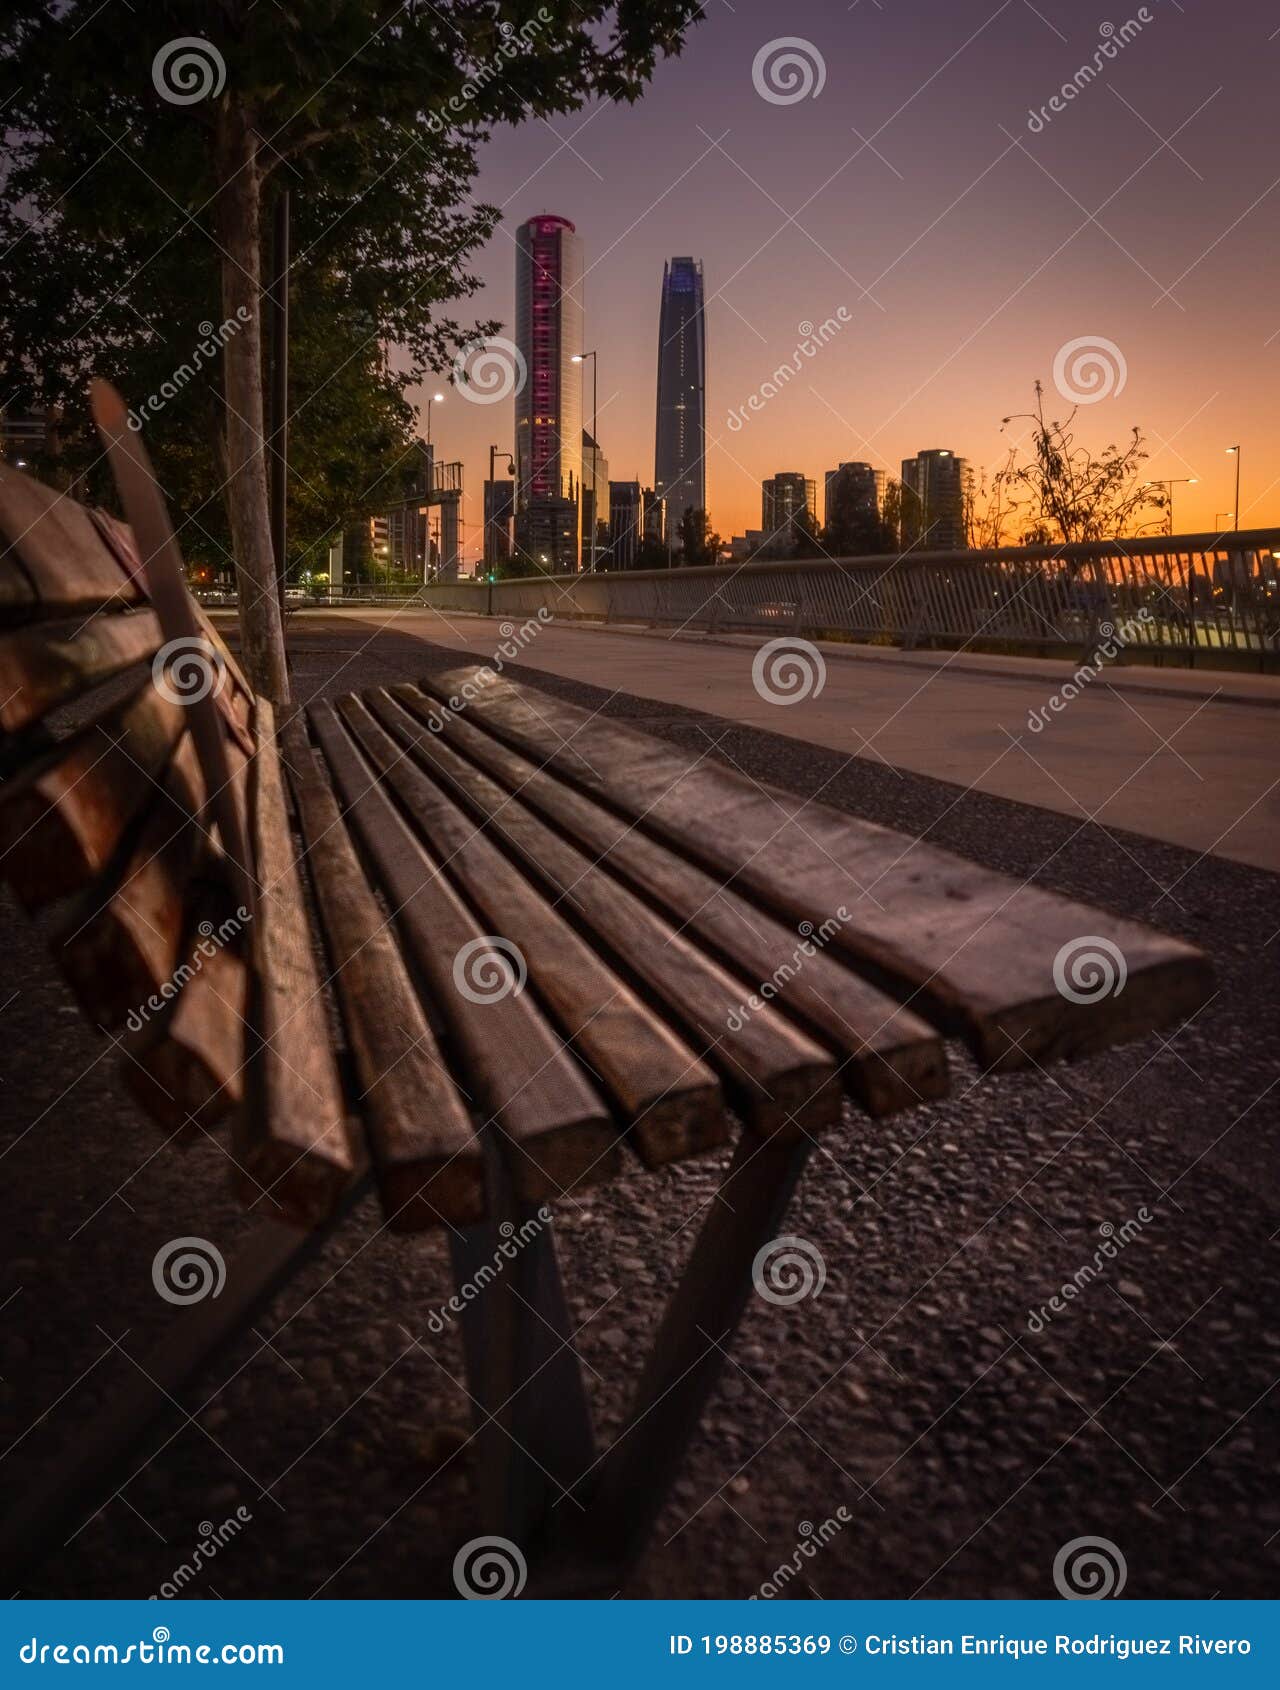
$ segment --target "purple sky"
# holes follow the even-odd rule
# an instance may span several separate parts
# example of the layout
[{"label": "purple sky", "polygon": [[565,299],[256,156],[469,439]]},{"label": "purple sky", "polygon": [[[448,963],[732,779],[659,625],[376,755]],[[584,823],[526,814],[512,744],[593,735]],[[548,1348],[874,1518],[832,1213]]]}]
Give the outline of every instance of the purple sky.
[{"label": "purple sky", "polygon": [[[1048,384],[1056,415],[1067,407],[1053,390],[1055,357],[1069,341],[1102,342],[1108,394],[1080,410],[1078,432],[1097,447],[1141,424],[1151,445],[1150,475],[1199,478],[1175,491],[1178,531],[1211,527],[1234,503],[1232,443],[1242,443],[1242,525],[1280,522],[1275,459],[1280,372],[1280,11],[1261,0],[1120,0],[1105,9],[1066,0],[804,0],[712,0],[683,57],[660,66],[650,92],[636,107],[605,107],[501,133],[485,148],[478,195],[504,207],[504,224],[477,263],[487,286],[475,309],[512,323],[514,228],[533,212],[554,211],[574,220],[585,244],[587,344],[600,348],[600,435],[613,477],[652,481],[657,317],[663,259],[686,252],[703,260],[708,298],[708,496],[713,523],[724,536],[759,524],[759,478],[785,468],[817,477],[842,459],[866,458],[896,474],[903,455],[941,445],[991,467],[1003,458],[1002,416],[1027,407],[1037,374]],[[475,558],[488,444],[511,448],[512,404],[480,405],[451,390],[432,418],[439,455],[466,461],[466,557]],[[798,38],[821,92],[788,104],[767,101],[752,84],[756,54],[781,36]],[[835,317],[843,326],[780,392],[735,431],[726,422],[798,348],[804,324]],[[1098,72],[1033,131],[1028,120],[1082,69]],[[1112,57],[1097,54],[1111,27]]]}]

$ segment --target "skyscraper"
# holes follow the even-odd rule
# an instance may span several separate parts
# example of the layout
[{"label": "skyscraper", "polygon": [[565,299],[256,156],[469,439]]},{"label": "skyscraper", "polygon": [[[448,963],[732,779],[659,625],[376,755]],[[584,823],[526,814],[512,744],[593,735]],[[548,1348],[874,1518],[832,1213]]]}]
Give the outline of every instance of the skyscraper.
[{"label": "skyscraper", "polygon": [[789,550],[799,536],[799,524],[807,517],[810,524],[816,526],[816,484],[799,472],[780,472],[762,482],[762,526],[766,549],[777,552]]},{"label": "skyscraper", "polygon": [[688,509],[706,509],[705,474],[705,330],[702,265],[691,257],[673,257],[664,267],[659,325],[655,467],[655,494],[665,501],[668,544],[678,535],[681,518]]},{"label": "skyscraper", "polygon": [[966,502],[972,483],[972,473],[968,461],[945,449],[928,449],[902,462],[902,545],[920,550],[958,550],[966,548]]},{"label": "skyscraper", "polygon": [[517,473],[516,544],[562,571],[578,568],[579,498],[582,481],[581,371],[571,360],[583,351],[582,250],[573,224],[561,216],[539,215],[522,224],[516,235],[516,340],[528,374],[515,393],[515,430]]},{"label": "skyscraper", "polygon": [[825,474],[825,492],[824,521],[830,527],[835,512],[834,503],[839,483],[848,496],[848,503],[851,508],[874,519],[882,512],[887,473],[859,460],[842,463]]}]

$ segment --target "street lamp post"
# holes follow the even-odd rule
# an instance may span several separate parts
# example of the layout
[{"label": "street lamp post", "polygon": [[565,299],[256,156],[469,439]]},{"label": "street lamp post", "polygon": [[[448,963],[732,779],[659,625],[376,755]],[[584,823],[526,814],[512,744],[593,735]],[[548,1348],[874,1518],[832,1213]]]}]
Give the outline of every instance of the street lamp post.
[{"label": "street lamp post", "polygon": [[1154,485],[1166,488],[1167,532],[1171,537],[1175,532],[1173,520],[1173,498],[1172,489],[1175,484],[1198,484],[1198,477],[1183,477],[1181,478],[1166,478],[1149,480],[1144,484],[1149,486]]},{"label": "street lamp post", "polygon": [[[489,448],[489,484],[493,483],[495,478],[494,474],[496,458],[501,457],[505,459],[508,467],[508,473],[514,477],[516,473],[515,457],[491,444]],[[487,550],[487,523],[484,530],[486,538],[486,552]],[[490,562],[487,556],[483,559],[486,565]]]},{"label": "street lamp post", "polygon": [[431,427],[431,415],[433,403],[442,403],[445,397],[442,393],[438,392],[428,396],[426,410],[426,444],[430,447],[432,442]]},{"label": "street lamp post", "polygon": [[590,560],[590,569],[594,573],[596,565],[596,545],[599,517],[599,499],[598,478],[599,446],[597,429],[598,369],[597,350],[589,350],[573,356],[572,361],[581,364],[590,358],[592,365],[593,378],[592,389],[592,424],[591,435],[593,444],[592,471],[592,518]]},{"label": "street lamp post", "polygon": [[1235,455],[1235,494],[1233,518],[1234,530],[1238,533],[1240,526],[1240,471],[1241,449],[1240,444],[1230,446],[1226,449],[1227,455]]}]

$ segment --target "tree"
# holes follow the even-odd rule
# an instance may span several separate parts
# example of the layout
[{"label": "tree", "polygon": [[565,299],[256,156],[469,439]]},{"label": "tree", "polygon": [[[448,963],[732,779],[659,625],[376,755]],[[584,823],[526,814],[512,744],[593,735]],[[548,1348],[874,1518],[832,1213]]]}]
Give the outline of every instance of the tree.
[{"label": "tree", "polygon": [[860,486],[851,473],[838,472],[831,484],[823,539],[826,550],[833,557],[879,555],[894,549],[897,539],[887,532],[883,515],[872,498],[868,498],[866,485]]},{"label": "tree", "polygon": [[708,514],[703,508],[688,507],[682,514],[679,525],[680,545],[683,565],[690,567],[718,563],[724,543],[719,534],[710,528]]},{"label": "tree", "polygon": [[791,546],[790,557],[797,560],[815,558],[825,555],[820,534],[814,517],[806,507],[793,516],[790,523]]},{"label": "tree", "polygon": [[10,0],[0,24],[0,102],[9,136],[0,235],[9,251],[0,316],[1,397],[7,405],[57,407],[67,436],[86,435],[85,391],[89,375],[114,377],[135,404],[144,367],[183,364],[203,322],[231,328],[199,385],[210,388],[228,529],[238,575],[245,663],[256,686],[282,700],[288,685],[271,546],[264,418],[263,287],[270,274],[263,240],[275,191],[290,186],[307,222],[296,247],[336,288],[347,332],[334,348],[334,374],[371,347],[395,346],[405,385],[446,367],[461,345],[499,325],[463,326],[435,309],[476,289],[465,260],[498,224],[498,210],[469,202],[480,142],[495,125],[576,109],[591,99],[636,100],[662,54],[675,53],[703,9],[689,0],[545,0],[410,0],[390,12],[372,0],[298,0],[266,7],[249,0],[154,0],[126,30],[99,0]]},{"label": "tree", "polygon": [[1123,449],[1108,444],[1097,456],[1076,440],[1072,426],[1079,406],[1073,406],[1064,422],[1045,419],[1042,382],[1035,382],[1035,408],[1029,413],[1003,419],[1002,427],[1014,421],[1027,421],[1033,426],[1030,461],[1017,462],[1015,452],[992,480],[996,501],[1006,503],[1022,543],[1066,543],[1108,539],[1139,532],[1153,524],[1141,521],[1147,512],[1163,512],[1165,501],[1162,491],[1144,480],[1141,468],[1149,455],[1139,428],[1134,426]]},{"label": "tree", "polygon": [[887,481],[881,505],[881,522],[885,537],[887,551],[895,551],[901,543],[902,525],[902,484],[895,478],[890,477]]}]

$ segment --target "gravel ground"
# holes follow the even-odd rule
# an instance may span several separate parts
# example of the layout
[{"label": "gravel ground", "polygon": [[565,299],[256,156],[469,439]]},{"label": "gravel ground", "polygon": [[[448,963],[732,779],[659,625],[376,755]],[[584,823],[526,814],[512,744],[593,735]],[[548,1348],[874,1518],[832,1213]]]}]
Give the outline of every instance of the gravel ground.
[{"label": "gravel ground", "polygon": [[[1210,950],[1218,992],[1191,1024],[1077,1065],[982,1083],[959,1050],[953,1099],[876,1124],[849,1113],[809,1163],[786,1226],[820,1249],[829,1274],[820,1296],[783,1308],[752,1297],[734,1351],[645,1560],[624,1595],[746,1597],[771,1580],[789,1597],[1052,1596],[1055,1554],[1081,1535],[1109,1538],[1126,1562],[1128,1596],[1276,1596],[1280,1532],[1276,1198],[1280,1173],[1280,1050],[1273,1030],[1280,905],[1274,876],[818,749],[631,697],[606,705],[681,746],[707,747],[754,776],[936,841],[985,864],[1157,924]],[[425,1318],[453,1289],[442,1241],[381,1235],[369,1202],[198,1384],[163,1449],[22,1588],[47,1596],[138,1597],[158,1591],[207,1533],[242,1515],[183,1593],[197,1597],[451,1595],[452,1551],[475,1531],[461,1351],[455,1334],[430,1337]],[[214,1139],[186,1151],[161,1142],[121,1099],[112,1049],[81,1025],[28,922],[6,901],[0,909],[8,982],[0,993],[3,1229],[9,1241],[0,1315],[0,1425],[9,1496],[35,1477],[43,1448],[98,1411],[172,1315],[150,1285],[155,1250],[181,1233],[211,1238],[227,1254],[247,1224],[227,1195],[227,1161]],[[722,1164],[713,1158],[598,1188],[558,1218],[564,1274],[599,1427],[610,1432]],[[310,616],[292,631],[300,690],[333,692],[421,673],[457,658],[393,633],[365,643]],[[1065,1312],[1041,1323],[1029,1318],[1122,1226],[1130,1242]],[[594,706],[604,695],[527,670],[524,677]]]}]

